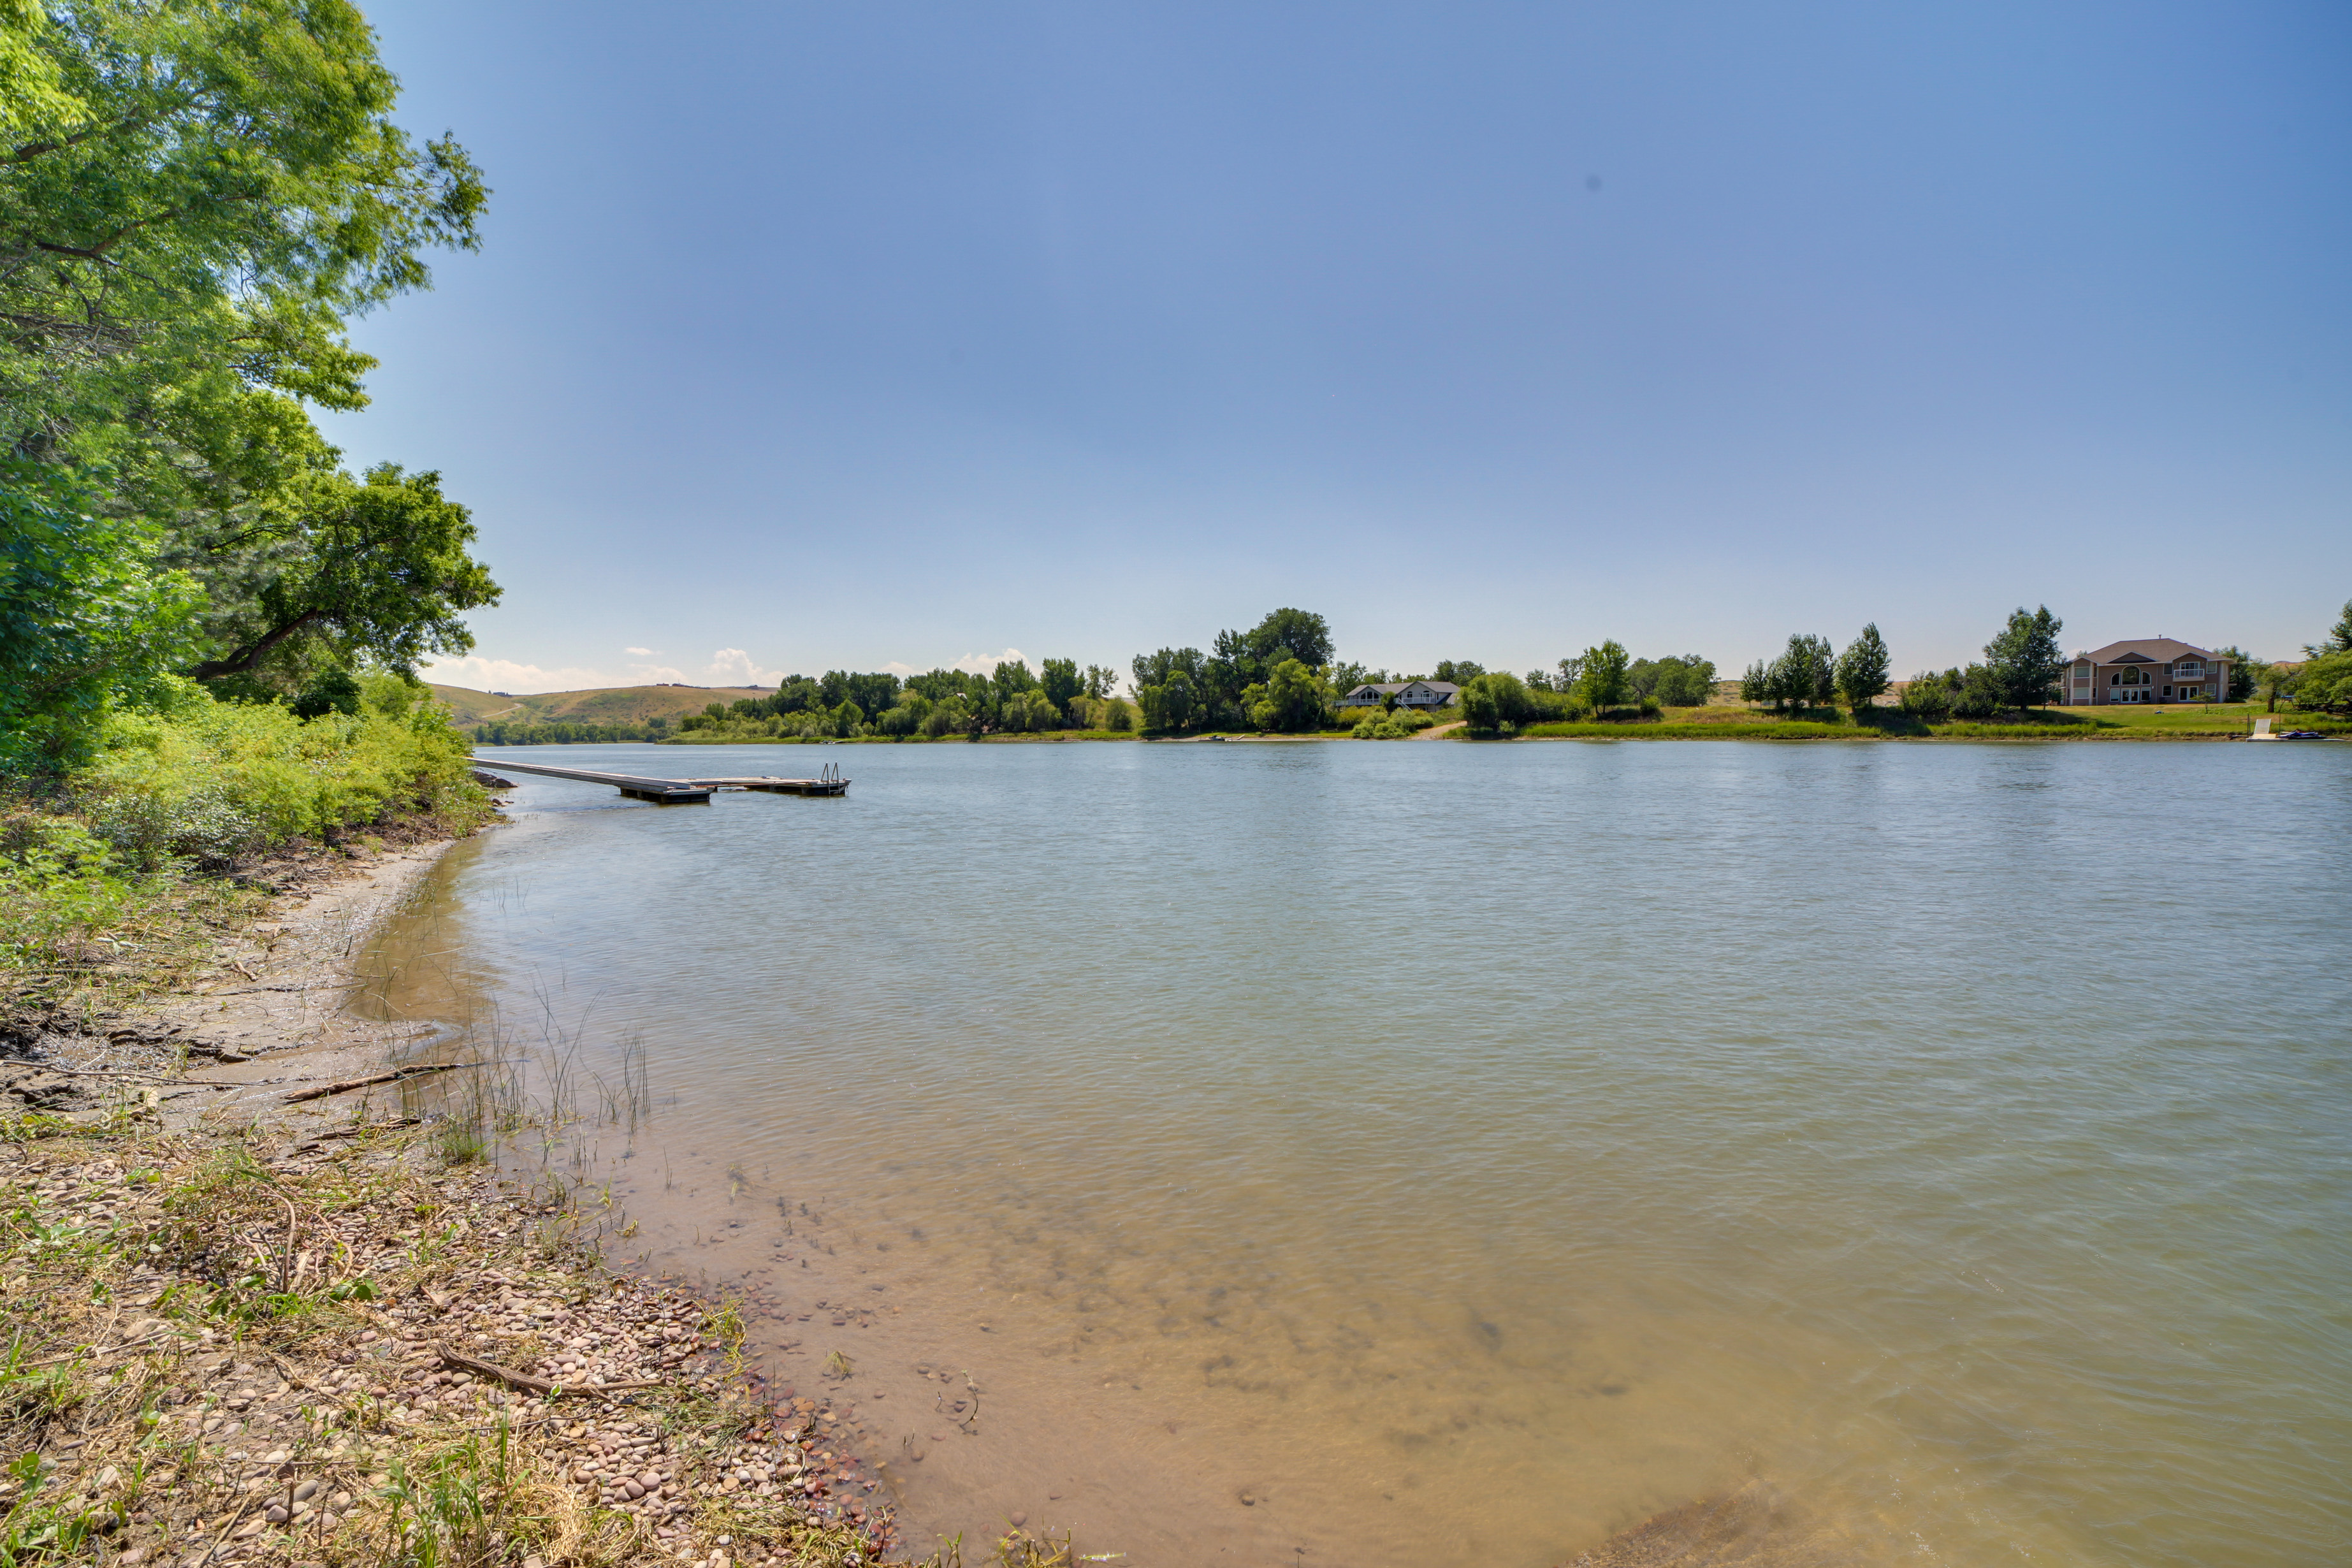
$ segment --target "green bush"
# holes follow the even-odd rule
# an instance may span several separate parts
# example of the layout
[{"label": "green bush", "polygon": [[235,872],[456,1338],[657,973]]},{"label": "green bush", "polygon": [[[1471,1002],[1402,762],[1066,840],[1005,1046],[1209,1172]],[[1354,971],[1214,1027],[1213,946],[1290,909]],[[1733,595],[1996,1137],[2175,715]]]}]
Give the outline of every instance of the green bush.
[{"label": "green bush", "polygon": [[112,713],[100,731],[99,754],[68,783],[95,835],[112,846],[124,865],[150,871],[179,859],[215,865],[298,839],[331,839],[342,830],[402,813],[468,815],[478,808],[481,794],[470,782],[467,744],[425,689],[388,674],[361,679],[358,710],[303,718],[283,705],[216,702],[193,682],[173,681],[169,699],[154,711]]}]

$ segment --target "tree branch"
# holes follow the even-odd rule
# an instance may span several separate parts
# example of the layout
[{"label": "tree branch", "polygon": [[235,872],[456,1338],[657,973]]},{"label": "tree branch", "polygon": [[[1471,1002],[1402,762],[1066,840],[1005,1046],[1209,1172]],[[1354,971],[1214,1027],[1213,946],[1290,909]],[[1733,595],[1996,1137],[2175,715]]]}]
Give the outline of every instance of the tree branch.
[{"label": "tree branch", "polygon": [[313,608],[268,633],[256,642],[239,648],[225,659],[202,661],[191,671],[192,679],[203,681],[249,672],[279,643],[306,626],[324,618],[326,612]]}]

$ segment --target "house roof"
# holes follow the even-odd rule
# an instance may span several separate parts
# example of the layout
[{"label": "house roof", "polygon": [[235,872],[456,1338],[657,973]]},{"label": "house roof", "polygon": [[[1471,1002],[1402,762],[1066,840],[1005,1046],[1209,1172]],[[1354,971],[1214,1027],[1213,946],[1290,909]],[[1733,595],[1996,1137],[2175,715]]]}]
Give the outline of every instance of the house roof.
[{"label": "house roof", "polygon": [[1455,683],[1432,680],[1376,684],[1366,683],[1350,689],[1347,695],[1368,691],[1384,695],[1398,693],[1410,688],[1416,687],[1448,694],[1457,693],[1460,689]]},{"label": "house roof", "polygon": [[2194,656],[2211,661],[2219,657],[2210,650],[2174,639],[2159,637],[2120,641],[2077,657],[2097,665],[2168,663],[2185,656]]},{"label": "house roof", "polygon": [[1434,680],[1420,680],[1405,684],[1412,686],[1418,686],[1428,689],[1449,694],[1457,693],[1460,688],[1456,683]]}]

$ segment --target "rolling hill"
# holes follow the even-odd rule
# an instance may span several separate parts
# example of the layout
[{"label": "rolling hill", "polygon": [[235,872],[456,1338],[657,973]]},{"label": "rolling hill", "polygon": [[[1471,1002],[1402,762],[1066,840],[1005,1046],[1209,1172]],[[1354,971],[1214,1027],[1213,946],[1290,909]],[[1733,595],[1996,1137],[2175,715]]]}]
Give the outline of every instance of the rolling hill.
[{"label": "rolling hill", "polygon": [[512,696],[436,684],[430,689],[449,707],[456,728],[470,731],[489,721],[525,723],[568,721],[588,723],[639,723],[656,716],[670,720],[702,710],[712,701],[730,704],[740,699],[772,696],[768,689],[695,687],[656,685]]}]

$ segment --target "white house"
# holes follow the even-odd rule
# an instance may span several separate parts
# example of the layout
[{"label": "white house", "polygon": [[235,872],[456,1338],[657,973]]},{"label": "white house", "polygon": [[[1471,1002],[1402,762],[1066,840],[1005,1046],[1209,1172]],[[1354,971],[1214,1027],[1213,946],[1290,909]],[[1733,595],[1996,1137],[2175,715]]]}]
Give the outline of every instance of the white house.
[{"label": "white house", "polygon": [[1452,682],[1427,680],[1407,682],[1361,685],[1342,695],[1339,700],[1341,707],[1363,707],[1382,706],[1390,697],[1394,696],[1396,707],[1433,710],[1453,705],[1458,700],[1459,686]]}]

